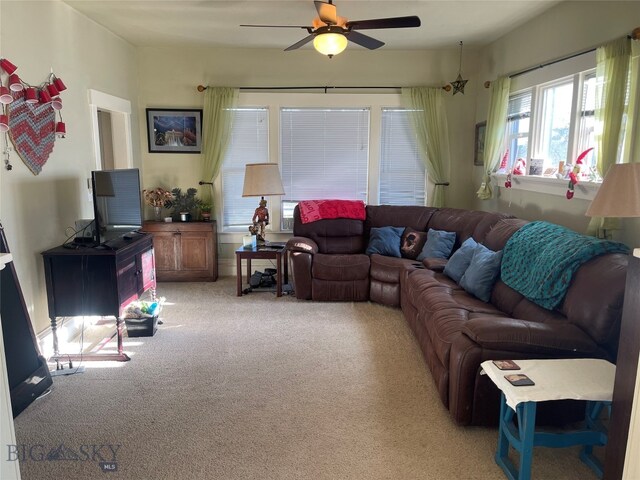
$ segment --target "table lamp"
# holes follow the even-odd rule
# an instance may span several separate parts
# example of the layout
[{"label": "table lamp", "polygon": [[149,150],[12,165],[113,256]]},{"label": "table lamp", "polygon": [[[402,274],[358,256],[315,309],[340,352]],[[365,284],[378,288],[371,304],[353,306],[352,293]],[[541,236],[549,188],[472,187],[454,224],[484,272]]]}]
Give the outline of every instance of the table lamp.
[{"label": "table lamp", "polygon": [[[637,314],[640,304],[640,249],[636,248],[630,258],[628,265],[618,350],[618,357],[609,431],[609,438],[605,458],[605,478],[621,478],[626,450],[626,458],[631,455],[628,445],[628,436],[632,415],[633,393],[638,366],[640,330]],[[640,217],[640,163],[614,164],[607,173],[594,199],[587,210],[585,215],[593,217]]]},{"label": "table lamp", "polygon": [[264,197],[270,195],[285,195],[277,163],[246,164],[243,192],[242,197],[260,196],[261,200],[253,215],[252,224],[249,228],[250,233],[256,236],[259,243],[265,243],[265,228],[269,223],[269,213],[266,207],[267,203]]},{"label": "table lamp", "polygon": [[640,163],[625,163],[623,164],[615,164],[610,168],[592,202],[585,213],[586,216],[595,217],[640,217]]}]

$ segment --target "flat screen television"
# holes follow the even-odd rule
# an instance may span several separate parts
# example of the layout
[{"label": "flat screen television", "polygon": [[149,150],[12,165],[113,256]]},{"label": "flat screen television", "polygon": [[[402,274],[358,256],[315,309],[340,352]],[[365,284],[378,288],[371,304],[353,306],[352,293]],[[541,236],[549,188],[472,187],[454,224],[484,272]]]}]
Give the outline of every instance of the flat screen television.
[{"label": "flat screen television", "polygon": [[139,169],[118,169],[116,170],[92,171],[92,180],[96,242],[101,244],[123,236],[142,227],[142,213]]}]

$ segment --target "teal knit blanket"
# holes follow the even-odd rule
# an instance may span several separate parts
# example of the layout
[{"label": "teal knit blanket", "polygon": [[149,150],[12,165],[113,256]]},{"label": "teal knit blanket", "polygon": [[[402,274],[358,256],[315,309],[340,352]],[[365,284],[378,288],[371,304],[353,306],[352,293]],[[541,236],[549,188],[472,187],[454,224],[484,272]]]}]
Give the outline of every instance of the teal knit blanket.
[{"label": "teal knit blanket", "polygon": [[629,253],[629,248],[621,243],[603,240],[577,233],[561,226],[542,221],[535,221],[527,224],[513,234],[505,245],[501,267],[501,278],[503,282],[531,301],[545,308],[552,310],[560,305],[568,289],[574,274],[582,264],[595,257],[608,253]]}]

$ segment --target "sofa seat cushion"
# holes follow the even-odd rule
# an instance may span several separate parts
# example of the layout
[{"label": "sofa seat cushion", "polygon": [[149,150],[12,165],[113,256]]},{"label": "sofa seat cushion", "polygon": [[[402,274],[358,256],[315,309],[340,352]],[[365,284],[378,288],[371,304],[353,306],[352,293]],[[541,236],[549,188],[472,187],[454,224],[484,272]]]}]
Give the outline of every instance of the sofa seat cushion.
[{"label": "sofa seat cushion", "polygon": [[406,266],[415,265],[421,265],[420,263],[410,259],[389,257],[376,254],[370,256],[370,275],[372,279],[387,283],[400,283],[400,276]]},{"label": "sofa seat cushion", "polygon": [[462,288],[450,279],[442,274],[428,269],[416,269],[405,272],[402,277],[402,295],[406,297],[409,303],[418,309],[422,308],[422,299],[430,295],[432,291],[438,291],[443,290],[447,291],[458,290],[463,291]]},{"label": "sofa seat cushion", "polygon": [[369,277],[370,261],[369,256],[362,254],[343,255],[323,254],[315,254],[312,267],[312,277],[316,279],[334,281],[351,281],[365,279]]},{"label": "sofa seat cushion", "polygon": [[504,313],[499,310],[489,303],[484,302],[467,293],[451,279],[442,273],[425,269],[404,273],[402,294],[407,296],[406,300],[418,311],[425,320],[423,327],[429,337],[435,353],[442,365],[448,366],[451,345],[462,332],[463,327],[469,319],[480,317],[504,317]]},{"label": "sofa seat cushion", "polygon": [[[449,364],[451,347],[458,337],[463,335],[464,328],[467,322],[476,318],[481,318],[490,323],[499,318],[506,318],[502,313],[496,310],[491,314],[479,312],[474,312],[465,308],[447,308],[433,313],[426,325],[426,329],[436,354],[442,364],[448,366]],[[464,295],[469,296],[466,292]]]}]

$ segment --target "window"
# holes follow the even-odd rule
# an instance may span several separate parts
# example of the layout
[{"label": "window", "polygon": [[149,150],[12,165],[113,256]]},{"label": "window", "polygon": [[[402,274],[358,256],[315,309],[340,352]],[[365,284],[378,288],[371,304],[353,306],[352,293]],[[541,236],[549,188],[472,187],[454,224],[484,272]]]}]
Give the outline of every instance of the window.
[{"label": "window", "polygon": [[425,205],[426,198],[425,189],[426,178],[424,163],[419,152],[417,138],[410,124],[409,112],[405,109],[391,108],[383,108],[381,120],[381,140],[379,186],[379,203],[393,205]]},{"label": "window", "polygon": [[[509,151],[509,162],[505,169],[510,170],[518,158],[527,159],[527,165],[531,165],[531,158],[543,160],[543,169],[552,177],[561,165],[572,165],[580,153],[589,148],[595,146],[595,118],[596,76],[594,68],[586,71],[543,84],[539,84],[511,95],[509,100],[506,133],[506,147]],[[588,177],[594,173],[595,155],[588,155],[584,161],[586,166],[583,171]]]},{"label": "window", "polygon": [[231,137],[221,171],[222,177],[223,205],[223,228],[241,227],[245,230],[253,215],[259,199],[251,197],[242,197],[245,167],[246,163],[265,163],[269,161],[268,135],[268,108],[237,108],[235,112]]},{"label": "window", "polygon": [[282,108],[280,114],[280,136],[281,170],[283,184],[286,195],[282,197],[282,228],[287,230],[292,228],[293,209],[299,200],[324,199],[333,198],[367,200],[368,161],[369,153],[369,109],[359,108]]},{"label": "window", "polygon": [[514,94],[510,96],[508,107],[507,128],[506,139],[509,152],[508,163],[506,167],[510,169],[518,158],[529,158],[529,142],[531,119],[532,90],[527,91]]},{"label": "window", "polygon": [[569,138],[572,119],[573,81],[571,79],[540,88],[541,106],[541,124],[539,132],[539,142],[536,157],[544,159],[544,167],[558,167],[560,161],[567,162],[570,152],[569,148],[570,142]]},{"label": "window", "polygon": [[[579,122],[577,142],[577,152],[578,154],[591,147],[595,146],[595,112],[596,76],[595,71],[584,75],[584,79],[582,83],[582,97]],[[594,158],[592,154],[589,158]]]}]

